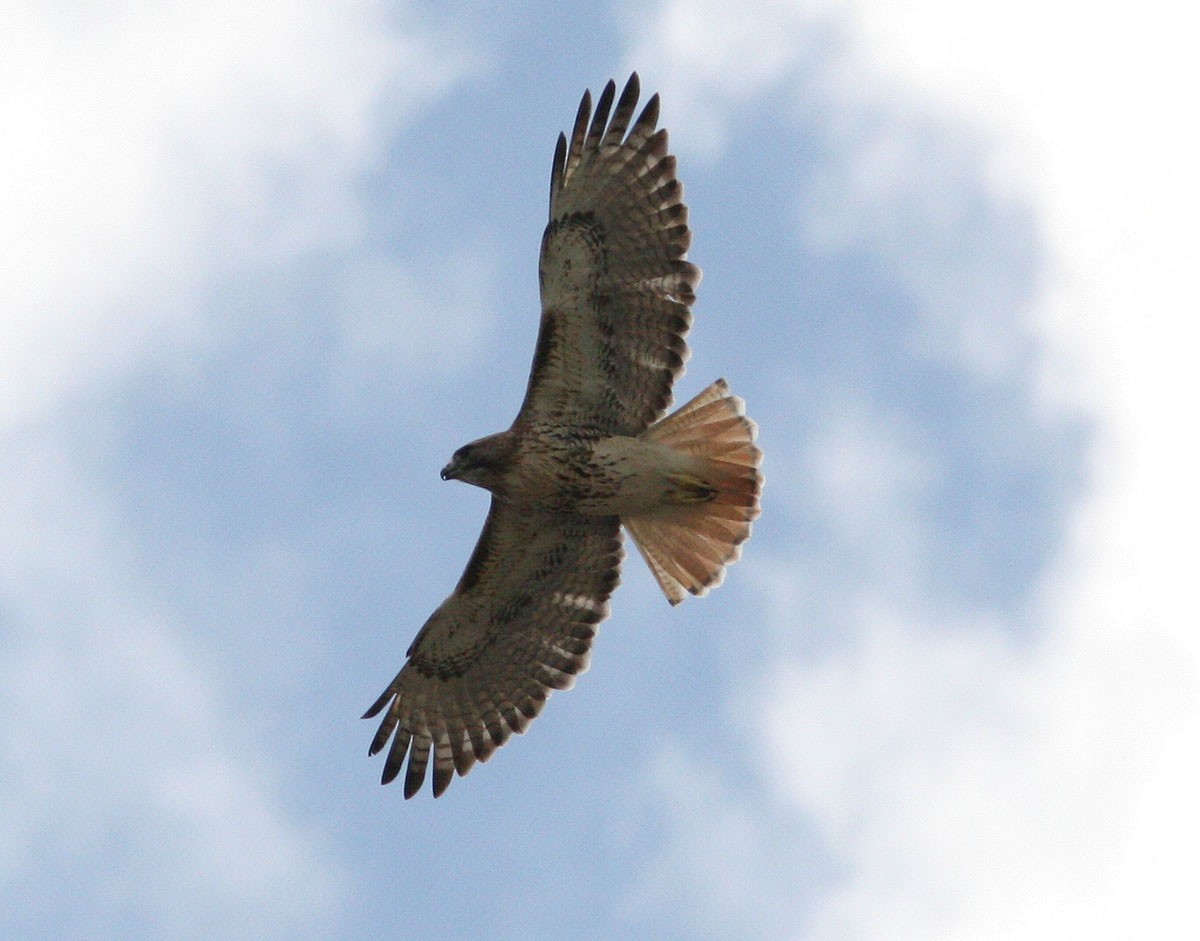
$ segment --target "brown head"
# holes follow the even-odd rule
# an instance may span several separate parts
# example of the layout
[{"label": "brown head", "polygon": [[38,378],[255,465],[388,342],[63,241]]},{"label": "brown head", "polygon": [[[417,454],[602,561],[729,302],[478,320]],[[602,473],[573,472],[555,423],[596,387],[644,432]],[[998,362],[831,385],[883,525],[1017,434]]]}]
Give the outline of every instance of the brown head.
[{"label": "brown head", "polygon": [[511,432],[506,431],[479,439],[461,447],[454,454],[451,460],[441,471],[442,480],[458,479],[496,493],[501,486],[512,462],[516,444]]}]

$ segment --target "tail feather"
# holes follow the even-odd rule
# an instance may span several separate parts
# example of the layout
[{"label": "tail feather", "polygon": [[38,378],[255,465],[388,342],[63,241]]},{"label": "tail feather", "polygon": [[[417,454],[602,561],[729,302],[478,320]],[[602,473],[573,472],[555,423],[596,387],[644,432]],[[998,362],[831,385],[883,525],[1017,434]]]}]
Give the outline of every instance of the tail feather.
[{"label": "tail feather", "polygon": [[[722,581],[725,569],[739,557],[741,544],[750,536],[751,522],[758,517],[762,477],[758,470],[762,455],[754,443],[756,425],[744,415],[743,400],[731,394],[725,380],[718,380],[681,408],[648,429],[641,437],[691,457],[686,496],[622,521],[671,604],[678,604],[688,593],[702,595]],[[706,496],[696,500],[697,492]]]}]

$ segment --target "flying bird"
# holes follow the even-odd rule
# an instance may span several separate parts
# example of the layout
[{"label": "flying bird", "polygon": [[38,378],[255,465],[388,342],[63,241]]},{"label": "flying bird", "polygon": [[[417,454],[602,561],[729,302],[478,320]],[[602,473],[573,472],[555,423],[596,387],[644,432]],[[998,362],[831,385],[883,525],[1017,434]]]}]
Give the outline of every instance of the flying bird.
[{"label": "flying bird", "polygon": [[384,785],[396,778],[408,756],[403,792],[408,799],[421,789],[432,756],[434,797],[530,724],[553,690],[567,689],[587,666],[598,624],[606,618],[623,557],[621,528],[628,532],[672,606],[719,584],[759,513],[761,451],[754,444],[756,427],[722,379],[667,417],[674,380],[682,373],[700,269],[685,259],[692,237],[666,129],[657,129],[660,99],[656,93],[634,121],[640,82],[634,72],[612,110],[616,86],[610,80],[593,107],[590,92],[584,93],[570,138],[560,133],[552,164],[549,221],[542,238],[539,267],[541,322],[525,398],[511,427],[458,448],[440,476],[486,488],[493,495],[485,525],[459,583],[416,635],[400,672],[363,718],[384,715],[368,751],[374,756],[390,743],[382,774]]}]

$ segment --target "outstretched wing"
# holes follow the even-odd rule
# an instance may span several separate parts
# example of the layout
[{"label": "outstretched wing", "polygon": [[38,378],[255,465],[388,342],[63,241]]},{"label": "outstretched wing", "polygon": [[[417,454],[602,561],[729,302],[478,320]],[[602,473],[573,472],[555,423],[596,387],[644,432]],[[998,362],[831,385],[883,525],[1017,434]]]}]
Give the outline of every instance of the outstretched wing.
[{"label": "outstretched wing", "polygon": [[570,688],[576,675],[587,668],[596,627],[608,614],[608,599],[617,585],[622,552],[618,518],[530,512],[493,500],[484,529],[457,588],[428,620],[408,650],[408,662],[363,718],[385,713],[368,752],[374,756],[394,734],[382,774],[383,784],[396,778],[408,753],[404,792],[407,799],[420,789],[433,751],[433,790],[436,797],[447,788],[455,772],[464,776],[476,761],[485,761],[513,732],[521,733],[540,711],[551,690]]},{"label": "outstretched wing", "polygon": [[701,270],[684,259],[691,240],[682,185],[676,178],[676,159],[668,153],[667,130],[656,130],[660,102],[655,94],[630,129],[640,89],[636,73],[631,76],[609,121],[616,86],[609,81],[592,112],[590,92],[583,96],[570,141],[560,134],[552,168],[549,223],[543,235],[539,271],[543,315],[527,392],[517,422],[594,428],[609,434],[637,434],[661,417],[671,402],[671,388],[688,354],[685,338]]}]

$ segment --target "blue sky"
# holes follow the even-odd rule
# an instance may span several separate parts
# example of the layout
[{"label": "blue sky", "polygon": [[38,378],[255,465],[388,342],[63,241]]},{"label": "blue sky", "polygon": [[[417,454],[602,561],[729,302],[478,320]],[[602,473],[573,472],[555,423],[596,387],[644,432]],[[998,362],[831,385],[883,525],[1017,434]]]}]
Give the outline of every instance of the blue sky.
[{"label": "blue sky", "polygon": [[[1195,144],[1178,125],[1195,70],[1156,3],[1079,22],[1072,4],[654,2],[603,6],[380,3],[153,4],[133,2],[88,8],[16,2],[2,12],[0,82],[7,139],[0,179],[0,927],[5,937],[238,938],[930,938],[1193,937],[1200,651],[1193,598],[1196,460],[1186,445],[1198,389],[1187,332],[1195,315]],[[394,674],[414,633],[457,580],[486,513],[486,494],[437,479],[458,444],[507,426],[520,402],[537,327],[536,261],[555,135],[570,124],[582,90],[636,69],[662,100],[696,230],[691,258],[705,270],[680,400],[725,375],[759,424],[768,487],[754,537],[718,592],[670,610],[638,557],[631,557],[588,673],[517,739],[435,801],[380,787],[362,713]]]}]

